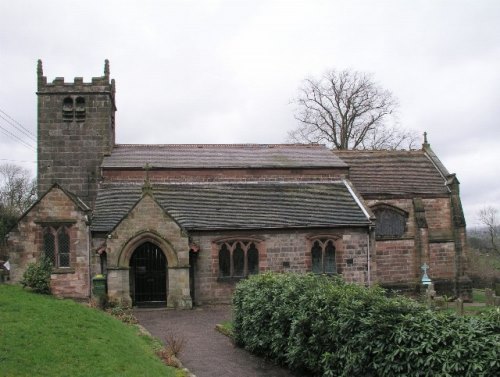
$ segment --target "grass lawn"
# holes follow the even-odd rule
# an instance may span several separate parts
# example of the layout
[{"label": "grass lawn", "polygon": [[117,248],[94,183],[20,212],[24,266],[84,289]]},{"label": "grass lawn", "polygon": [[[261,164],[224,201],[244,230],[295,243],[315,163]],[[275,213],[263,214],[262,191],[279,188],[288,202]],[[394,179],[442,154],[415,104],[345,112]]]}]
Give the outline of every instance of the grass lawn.
[{"label": "grass lawn", "polygon": [[485,291],[481,289],[473,289],[473,302],[476,303],[484,303],[486,302],[486,298]]},{"label": "grass lawn", "polygon": [[[485,291],[481,289],[473,289],[472,296],[473,294],[473,304],[464,304],[464,314],[469,315],[476,315],[482,313],[491,309],[485,305],[486,300]],[[456,304],[453,302],[449,302],[446,309],[441,309],[449,313],[456,313]]]},{"label": "grass lawn", "polygon": [[129,326],[98,310],[86,307],[71,300],[63,300],[48,296],[39,295],[26,291],[17,286],[0,285],[0,375],[5,376],[135,376],[183,376],[177,370],[166,366],[154,353],[160,345],[158,341],[145,335],[140,335],[136,326]]},{"label": "grass lawn", "polygon": [[232,322],[230,321],[224,321],[220,324],[217,324],[216,326],[216,330],[217,330],[223,334],[231,338],[233,338],[233,331],[234,331]]}]

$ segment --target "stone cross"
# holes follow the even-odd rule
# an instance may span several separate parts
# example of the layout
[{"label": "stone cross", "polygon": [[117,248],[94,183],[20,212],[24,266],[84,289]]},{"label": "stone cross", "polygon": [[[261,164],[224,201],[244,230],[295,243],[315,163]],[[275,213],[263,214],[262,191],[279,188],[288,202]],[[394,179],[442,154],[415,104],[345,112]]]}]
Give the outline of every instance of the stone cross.
[{"label": "stone cross", "polygon": [[421,267],[422,271],[423,269],[424,275],[427,275],[427,271],[429,268],[429,267],[425,262]]}]

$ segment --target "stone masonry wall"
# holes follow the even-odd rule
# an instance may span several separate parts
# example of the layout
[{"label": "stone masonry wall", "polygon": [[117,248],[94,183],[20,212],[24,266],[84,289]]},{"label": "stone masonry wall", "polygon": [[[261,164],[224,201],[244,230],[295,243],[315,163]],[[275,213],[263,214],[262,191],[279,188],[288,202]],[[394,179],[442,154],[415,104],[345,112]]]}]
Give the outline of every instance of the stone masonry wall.
[{"label": "stone masonry wall", "polygon": [[402,240],[376,240],[377,250],[376,254],[377,272],[377,280],[382,284],[407,283],[416,281],[418,277],[415,273],[415,257],[414,239],[404,239]]},{"label": "stone masonry wall", "polygon": [[414,209],[412,199],[398,198],[400,199],[372,200],[367,201],[370,208],[378,203],[385,203],[401,209],[408,213],[405,233],[401,238],[388,240],[376,239],[376,252],[377,280],[383,285],[409,285],[418,284],[421,278],[422,272],[419,265],[425,262],[430,266],[429,273],[435,279],[453,279],[455,268],[455,259],[454,244],[451,238],[453,234],[451,219],[451,210],[449,198],[422,198],[425,210],[425,217],[429,228],[424,228],[424,234],[428,233],[430,237],[425,237],[419,242],[424,242],[419,251],[417,234],[418,230],[415,221]]},{"label": "stone masonry wall", "polygon": [[[189,252],[188,239],[176,222],[164,212],[151,195],[146,194],[110,234],[106,242],[108,273],[108,295],[112,299],[129,301],[131,297],[128,282],[129,267],[130,259],[134,251],[144,242],[152,242],[158,245],[165,254],[168,261],[168,294],[167,305],[177,307],[191,307],[189,284]],[[94,240],[93,249],[97,249],[102,246],[98,240]]]},{"label": "stone masonry wall", "polygon": [[218,248],[217,241],[221,239],[241,240],[250,239],[258,244],[259,256],[259,271],[289,272],[300,273],[311,272],[311,254],[310,250],[315,237],[335,239],[337,271],[348,281],[367,284],[367,246],[368,240],[367,229],[323,229],[319,230],[290,230],[259,232],[223,232],[197,233],[191,235],[193,242],[198,245],[200,250],[197,257],[195,275],[195,304],[216,303],[229,303],[237,280],[219,279]]},{"label": "stone masonry wall", "polygon": [[77,298],[88,298],[90,293],[89,278],[89,242],[88,227],[85,222],[85,213],[77,207],[73,201],[59,188],[54,187],[19,221],[15,229],[9,233],[8,245],[11,267],[10,277],[12,283],[19,283],[29,263],[37,262],[43,251],[43,226],[50,225],[64,224],[69,228],[70,244],[70,267],[54,269],[51,278],[51,288],[53,295]]},{"label": "stone masonry wall", "polygon": [[455,272],[454,264],[455,256],[455,246],[453,242],[445,242],[441,243],[430,243],[430,255],[429,257],[430,261],[429,266],[431,266],[429,273],[432,279],[453,279]]},{"label": "stone masonry wall", "polygon": [[[65,83],[63,78],[57,78],[51,83],[47,83],[45,77],[39,77],[38,102],[38,192],[42,194],[56,182],[66,189],[74,193],[91,205],[95,198],[100,171],[99,167],[104,155],[111,152],[114,142],[114,86],[109,81],[109,77],[94,78],[91,83],[83,83],[82,78],[75,78],[74,83]],[[63,120],[63,100],[68,97],[75,99],[79,96],[85,100],[85,120]]]},{"label": "stone masonry wall", "polygon": [[452,227],[451,204],[449,198],[433,198],[431,199],[423,199],[426,217],[429,229],[447,230],[452,231]]}]

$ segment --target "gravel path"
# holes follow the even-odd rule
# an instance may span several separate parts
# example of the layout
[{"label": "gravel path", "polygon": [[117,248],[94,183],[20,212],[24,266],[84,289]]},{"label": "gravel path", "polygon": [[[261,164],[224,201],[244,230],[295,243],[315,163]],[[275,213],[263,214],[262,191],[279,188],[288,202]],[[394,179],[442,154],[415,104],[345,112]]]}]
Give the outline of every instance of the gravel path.
[{"label": "gravel path", "polygon": [[134,309],[134,314],[142,325],[154,336],[164,341],[169,333],[184,338],[186,342],[184,349],[179,358],[185,366],[198,377],[221,377],[225,376],[246,377],[293,377],[290,372],[267,361],[255,356],[240,348],[234,346],[228,338],[215,330],[215,325],[231,318],[230,306],[206,306],[190,310],[142,309]]}]

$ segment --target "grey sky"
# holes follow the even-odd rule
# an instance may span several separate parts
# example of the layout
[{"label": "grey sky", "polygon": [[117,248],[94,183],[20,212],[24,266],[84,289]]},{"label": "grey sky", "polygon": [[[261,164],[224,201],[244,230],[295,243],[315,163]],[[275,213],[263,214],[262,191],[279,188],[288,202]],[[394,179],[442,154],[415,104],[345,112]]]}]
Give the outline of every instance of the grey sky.
[{"label": "grey sky", "polygon": [[[500,154],[500,3],[496,0],[404,1],[292,1],[201,1],[29,1],[17,0],[0,3],[0,108],[34,133],[36,129],[36,59],[41,58],[49,81],[60,75],[72,82],[75,76],[83,76],[85,81],[103,74],[104,58],[110,59],[111,75],[117,82],[117,143],[277,143],[286,141],[287,131],[296,126],[290,101],[304,77],[319,75],[331,68],[371,71],[380,84],[393,92],[400,102],[399,121],[403,127],[428,132],[431,146],[451,172],[456,172],[461,183],[462,197],[469,225],[474,225],[477,210],[484,205],[500,206],[500,179],[497,174]],[[0,132],[0,163],[11,160],[35,170],[36,154]],[[1,118],[0,126],[12,130]]]}]

